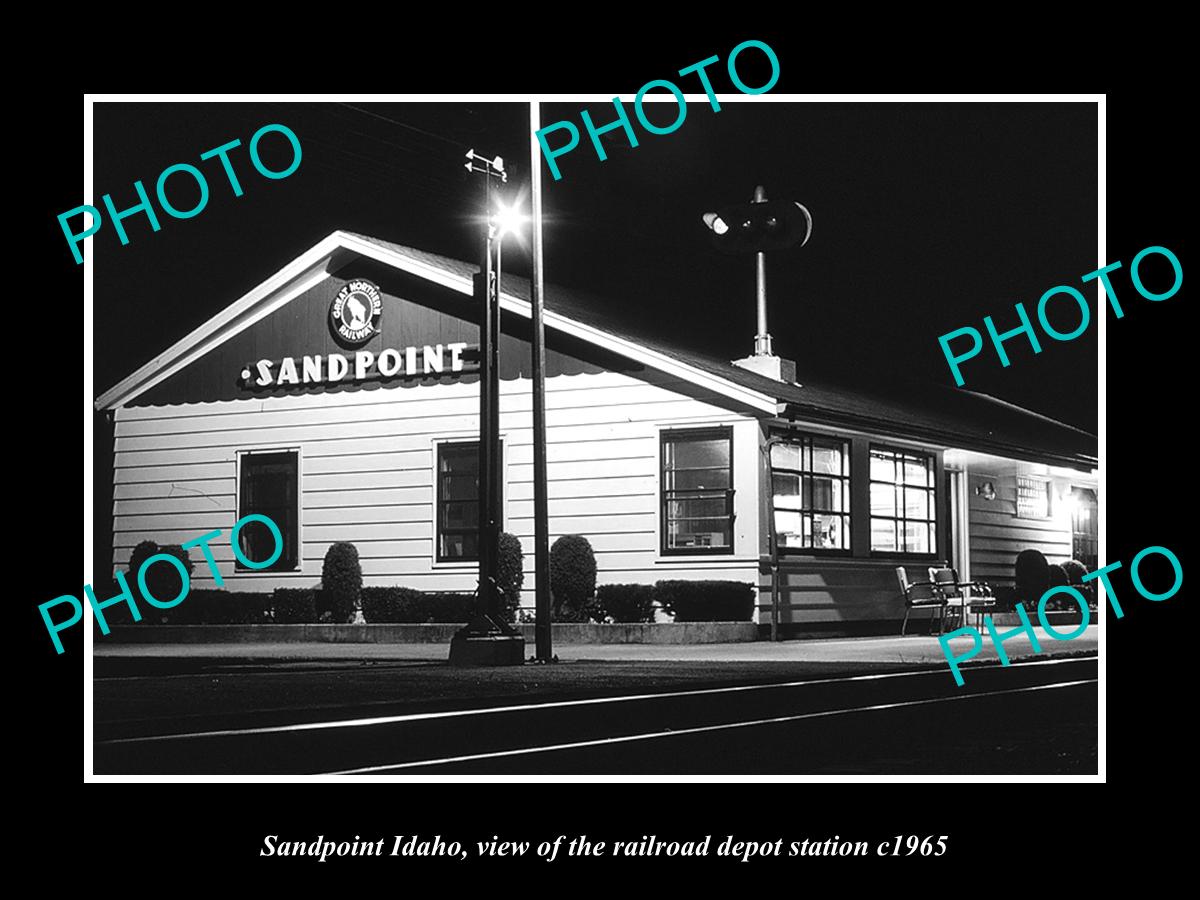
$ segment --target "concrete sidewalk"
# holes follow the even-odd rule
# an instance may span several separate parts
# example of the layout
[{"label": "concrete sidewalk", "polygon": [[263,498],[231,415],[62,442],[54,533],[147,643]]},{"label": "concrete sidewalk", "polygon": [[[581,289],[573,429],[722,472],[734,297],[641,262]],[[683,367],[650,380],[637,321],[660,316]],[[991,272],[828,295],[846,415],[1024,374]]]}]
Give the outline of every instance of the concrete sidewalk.
[{"label": "concrete sidewalk", "polygon": [[[559,644],[554,651],[561,661],[646,662],[718,662],[779,663],[818,662],[873,663],[901,668],[947,663],[937,637],[912,635],[741,643],[715,644]],[[93,657],[106,660],[213,660],[233,664],[242,662],[280,665],[342,661],[375,661],[445,663],[449,646],[435,643],[396,644],[342,643],[117,644],[94,638]],[[1056,640],[1039,627],[1034,629],[1041,648],[1040,657],[1098,651],[1099,626],[1090,626],[1082,636],[1069,641]],[[1022,634],[1006,642],[1003,648],[1010,658],[1034,655],[1029,638]],[[983,648],[973,662],[995,661],[998,655],[986,635]],[[952,640],[951,649],[957,654],[968,652],[973,642],[965,637]],[[526,644],[527,657],[534,652],[533,643]]]}]

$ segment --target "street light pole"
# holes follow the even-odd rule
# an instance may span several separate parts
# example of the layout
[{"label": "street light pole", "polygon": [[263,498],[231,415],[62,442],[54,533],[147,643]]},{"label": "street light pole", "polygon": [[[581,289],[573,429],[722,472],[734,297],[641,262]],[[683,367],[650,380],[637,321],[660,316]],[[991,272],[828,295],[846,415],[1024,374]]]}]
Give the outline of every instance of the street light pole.
[{"label": "street light pole", "polygon": [[[471,150],[466,154],[468,172],[484,174],[484,230],[480,270],[475,281],[475,293],[480,305],[480,423],[478,497],[478,530],[479,580],[475,613],[470,623],[455,634],[451,641],[450,662],[456,665],[518,665],[524,662],[524,639],[506,621],[503,614],[498,581],[499,527],[502,484],[499,453],[499,244],[503,237],[492,223],[492,178],[507,182],[502,158],[487,159]],[[497,257],[493,268],[493,251]]]},{"label": "street light pole", "polygon": [[484,179],[484,206],[485,216],[480,273],[480,284],[475,287],[480,306],[480,427],[478,474],[478,549],[479,563],[477,615],[490,618],[494,611],[493,597],[496,571],[494,561],[496,547],[492,534],[493,497],[492,488],[495,472],[492,446],[497,434],[493,431],[494,403],[491,387],[495,367],[492,294],[494,293],[493,246],[494,229],[490,220],[492,174],[489,162]]}]

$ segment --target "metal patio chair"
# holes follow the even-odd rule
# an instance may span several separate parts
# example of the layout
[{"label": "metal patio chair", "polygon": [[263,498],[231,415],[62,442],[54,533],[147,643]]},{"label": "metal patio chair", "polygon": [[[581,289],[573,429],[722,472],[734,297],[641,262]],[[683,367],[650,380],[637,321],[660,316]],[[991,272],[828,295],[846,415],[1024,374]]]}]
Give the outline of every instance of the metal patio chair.
[{"label": "metal patio chair", "polygon": [[965,625],[967,613],[972,613],[976,615],[977,628],[981,627],[984,613],[995,608],[996,602],[991,588],[986,582],[974,581],[965,582],[960,580],[956,569],[952,567],[929,567],[929,579],[937,586],[948,601],[959,600],[958,606],[961,610],[960,626]]},{"label": "metal patio chair", "polygon": [[[913,582],[909,581],[905,567],[896,567],[896,573],[900,589],[904,596],[906,609],[900,635],[905,636],[907,621],[912,610],[919,608],[930,608],[940,612],[940,629],[944,629],[945,616],[947,601],[939,586],[931,580]],[[934,615],[930,616],[930,627],[931,633]]]}]

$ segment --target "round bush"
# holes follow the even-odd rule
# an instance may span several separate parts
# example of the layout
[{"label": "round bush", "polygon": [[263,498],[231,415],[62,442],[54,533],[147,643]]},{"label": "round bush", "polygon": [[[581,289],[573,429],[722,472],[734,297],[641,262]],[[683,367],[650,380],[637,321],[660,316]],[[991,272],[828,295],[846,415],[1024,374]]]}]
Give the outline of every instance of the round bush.
[{"label": "round bush", "polygon": [[329,620],[335,623],[348,623],[354,620],[362,584],[362,571],[357,550],[353,544],[346,542],[338,542],[331,545],[324,558],[322,574],[322,582],[318,614],[329,613]]},{"label": "round bush", "polygon": [[506,621],[515,622],[516,612],[520,604],[522,587],[524,580],[524,557],[522,545],[518,537],[508,533],[501,533],[499,540],[499,553],[497,569],[498,583],[504,599],[502,612]]},{"label": "round bush", "polygon": [[559,621],[587,621],[587,609],[595,593],[596,583],[596,565],[594,553],[588,540],[580,535],[563,535],[555,541],[550,551],[550,585],[552,597],[554,618]]},{"label": "round bush", "polygon": [[[160,624],[169,610],[160,609],[149,602],[141,591],[138,579],[138,574],[143,564],[150,558],[159,554],[167,554],[181,561],[190,581],[194,568],[189,552],[177,544],[159,546],[155,541],[147,540],[139,543],[131,553],[127,581],[142,614],[142,621],[152,624]],[[179,595],[183,587],[182,580],[176,567],[165,561],[157,561],[146,572],[146,587],[151,596],[160,601],[170,601]],[[121,624],[132,617],[127,608],[124,604],[120,608]],[[118,611],[115,606],[105,610],[106,619],[111,624],[115,624],[115,617],[109,614]],[[180,605],[188,603],[186,596]]]},{"label": "round bush", "polygon": [[1079,585],[1084,584],[1083,577],[1087,574],[1087,570],[1083,563],[1073,559],[1061,564],[1068,577],[1068,584],[1075,585]]},{"label": "round bush", "polygon": [[1069,585],[1068,574],[1063,565],[1057,564],[1050,564],[1048,570],[1048,581],[1050,587],[1064,586]]},{"label": "round bush", "polygon": [[1015,585],[1017,602],[1036,604],[1049,586],[1049,565],[1044,555],[1039,551],[1032,549],[1025,549],[1017,555],[1015,563]]}]

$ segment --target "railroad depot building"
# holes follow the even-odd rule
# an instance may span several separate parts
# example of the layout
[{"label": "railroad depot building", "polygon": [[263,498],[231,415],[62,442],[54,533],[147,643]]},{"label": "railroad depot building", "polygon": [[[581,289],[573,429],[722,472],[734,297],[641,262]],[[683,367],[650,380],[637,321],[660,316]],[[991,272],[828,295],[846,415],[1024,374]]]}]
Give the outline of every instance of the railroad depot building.
[{"label": "railroad depot building", "polygon": [[[758,622],[771,620],[771,527],[778,540],[779,621],[786,631],[808,633],[897,632],[905,611],[895,572],[947,561],[968,578],[1011,584],[1016,553],[1034,547],[1054,563],[1077,557],[1091,569],[1096,565],[1096,439],[1092,435],[983,395],[948,388],[859,390],[793,367],[775,357],[726,362],[632,334],[606,321],[597,304],[550,285],[546,288],[549,535],[584,534],[595,549],[599,583],[729,578],[759,585]],[[217,528],[224,534],[212,549],[228,589],[243,591],[315,586],[330,543],[349,540],[358,548],[366,585],[469,592],[477,582],[478,313],[471,280],[477,266],[365,236],[337,231],[98,398],[95,406],[113,415],[113,560],[123,568],[137,542],[180,543]],[[503,529],[521,538],[525,551],[524,608],[534,605],[529,283],[506,274],[502,285],[501,406]],[[253,512],[269,515],[281,528],[284,552],[268,570],[245,570],[235,559],[228,536],[235,521]],[[246,556],[265,559],[275,547],[269,533],[250,524],[240,534]],[[212,588],[211,574],[197,556],[194,585]]]}]

